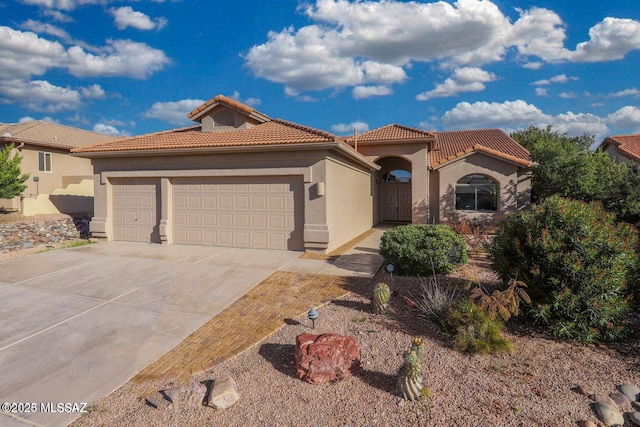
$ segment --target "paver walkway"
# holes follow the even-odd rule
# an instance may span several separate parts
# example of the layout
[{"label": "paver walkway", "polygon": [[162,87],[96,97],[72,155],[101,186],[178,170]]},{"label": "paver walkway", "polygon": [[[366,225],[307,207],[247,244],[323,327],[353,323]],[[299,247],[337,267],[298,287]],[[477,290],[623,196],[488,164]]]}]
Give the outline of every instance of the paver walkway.
[{"label": "paver walkway", "polygon": [[[347,271],[339,268],[332,269],[333,274],[320,274],[311,271],[326,271],[327,267],[319,266],[316,259],[311,259],[305,267],[304,255],[291,267],[295,271],[277,271],[210,320],[162,357],[135,376],[132,381],[137,382],[161,380],[166,381],[186,381],[192,375],[209,370],[218,364],[252,347],[285,325],[285,319],[295,319],[312,308],[316,308],[368,285],[372,275],[359,272],[349,275]],[[333,268],[343,256],[349,261],[343,267],[356,263],[355,271],[366,265],[365,270],[375,273],[383,260],[377,255],[380,236],[383,230],[377,229],[339,249],[342,254],[333,253],[326,260]]]}]

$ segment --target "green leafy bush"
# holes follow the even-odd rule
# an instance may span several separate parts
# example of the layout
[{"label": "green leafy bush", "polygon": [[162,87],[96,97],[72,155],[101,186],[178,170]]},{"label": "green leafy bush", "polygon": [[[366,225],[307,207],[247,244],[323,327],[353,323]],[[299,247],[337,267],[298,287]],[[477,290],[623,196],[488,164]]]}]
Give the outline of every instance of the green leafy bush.
[{"label": "green leafy bush", "polygon": [[625,317],[629,309],[629,296],[638,266],[638,256],[636,252],[637,232],[632,226],[616,222],[616,216],[605,211],[599,203],[585,203],[553,196],[529,211],[509,215],[497,228],[495,238],[490,248],[494,269],[505,283],[513,277],[526,283],[533,305],[530,314],[538,321],[545,325],[557,336],[587,342],[617,339],[624,335]]},{"label": "green leafy bush", "polygon": [[463,264],[467,262],[466,246],[463,238],[449,227],[444,225],[411,224],[397,227],[386,231],[381,238],[380,252],[384,257],[386,262],[393,264],[397,273],[401,275],[412,276],[428,276],[434,274],[447,274],[452,272],[458,264]]},{"label": "green leafy bush", "polygon": [[498,318],[491,316],[488,312],[483,309],[478,307],[471,299],[464,298],[451,308],[447,315],[448,331],[453,335],[454,343],[454,348],[463,352],[485,354],[508,351],[512,348],[512,342],[502,335],[503,324]]}]

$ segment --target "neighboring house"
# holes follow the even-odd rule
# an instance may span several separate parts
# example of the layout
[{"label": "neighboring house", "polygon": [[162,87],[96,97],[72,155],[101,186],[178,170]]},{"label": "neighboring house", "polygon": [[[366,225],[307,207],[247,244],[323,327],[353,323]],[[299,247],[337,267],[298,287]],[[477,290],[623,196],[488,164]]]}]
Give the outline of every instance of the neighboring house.
[{"label": "neighboring house", "polygon": [[640,165],[640,134],[633,134],[631,135],[622,135],[607,137],[600,145],[597,149],[607,152],[617,163],[628,163],[636,165]]},{"label": "neighboring house", "polygon": [[500,130],[432,133],[396,125],[387,126],[352,138],[344,139],[326,132],[278,119],[272,119],[250,107],[219,94],[187,115],[199,125],[123,139],[72,150],[75,156],[91,158],[94,167],[95,215],[91,223],[92,236],[114,240],[282,249],[329,252],[366,231],[380,221],[402,221],[418,223],[453,221],[465,218],[487,220],[529,205],[529,153]]},{"label": "neighboring house", "polygon": [[0,200],[0,209],[20,211],[25,215],[60,213],[93,213],[93,169],[90,160],[71,156],[70,152],[73,148],[113,140],[114,137],[84,130],[41,121],[29,121],[17,124],[0,124],[0,149],[13,143],[16,153],[22,157],[21,166],[22,173],[28,173],[30,178],[24,183],[27,187],[22,196],[7,200]]}]

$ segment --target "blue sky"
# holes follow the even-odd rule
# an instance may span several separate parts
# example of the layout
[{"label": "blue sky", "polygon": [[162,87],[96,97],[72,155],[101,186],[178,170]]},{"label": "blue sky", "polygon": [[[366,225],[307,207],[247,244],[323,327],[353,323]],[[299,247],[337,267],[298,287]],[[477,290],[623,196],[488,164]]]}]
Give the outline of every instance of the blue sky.
[{"label": "blue sky", "polygon": [[640,133],[640,3],[636,0],[581,1],[519,0],[400,1],[294,0],[263,1],[175,0],[0,0],[0,122],[13,123],[30,119],[40,119],[115,135],[138,135],[192,124],[185,114],[219,93],[237,99],[268,115],[343,135],[370,130],[391,123],[432,130],[501,128],[508,132],[528,127],[553,125],[556,130],[574,135],[591,132],[599,143],[606,135]]}]

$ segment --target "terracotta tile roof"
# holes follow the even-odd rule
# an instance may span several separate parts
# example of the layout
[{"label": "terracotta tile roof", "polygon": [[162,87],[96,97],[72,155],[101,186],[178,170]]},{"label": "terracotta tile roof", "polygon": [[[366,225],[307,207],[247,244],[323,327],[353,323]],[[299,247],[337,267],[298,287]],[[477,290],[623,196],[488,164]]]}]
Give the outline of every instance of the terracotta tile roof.
[{"label": "terracotta tile roof", "polygon": [[[384,142],[393,141],[422,140],[435,138],[435,133],[395,124],[391,124],[359,135],[357,137],[358,143],[365,142],[386,141]],[[353,143],[355,138],[351,137],[346,139],[348,143]]]},{"label": "terracotta tile roof", "polygon": [[217,132],[201,132],[200,126],[196,126],[126,138],[73,150],[73,152],[78,153],[133,151],[173,149],[206,148],[242,146],[259,146],[332,142],[340,139],[330,133],[282,120],[276,119],[256,126],[246,130],[236,130]]},{"label": "terracotta tile roof", "polygon": [[636,161],[640,161],[640,134],[632,134],[630,135],[623,135],[611,136],[605,139],[601,145],[601,147],[606,144],[610,144],[615,146],[616,150],[621,154],[631,159]]},{"label": "terracotta tile roof", "polygon": [[30,121],[16,124],[0,124],[0,139],[12,143],[18,144],[22,143],[54,148],[71,150],[71,149],[114,140],[115,137],[85,130],[56,124],[42,121]]},{"label": "terracotta tile roof", "polygon": [[437,149],[429,152],[429,163],[431,167],[439,167],[449,162],[474,151],[479,151],[517,163],[528,167],[531,163],[529,152],[500,129],[484,129],[482,130],[466,130],[437,132]]},{"label": "terracotta tile roof", "polygon": [[249,115],[252,115],[262,119],[262,121],[267,121],[271,119],[264,114],[247,105],[223,95],[216,95],[215,97],[209,100],[192,111],[186,116],[190,119],[196,120],[200,114],[217,105],[224,105],[240,111]]}]

